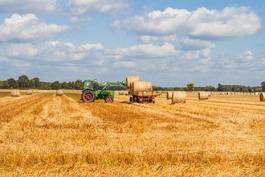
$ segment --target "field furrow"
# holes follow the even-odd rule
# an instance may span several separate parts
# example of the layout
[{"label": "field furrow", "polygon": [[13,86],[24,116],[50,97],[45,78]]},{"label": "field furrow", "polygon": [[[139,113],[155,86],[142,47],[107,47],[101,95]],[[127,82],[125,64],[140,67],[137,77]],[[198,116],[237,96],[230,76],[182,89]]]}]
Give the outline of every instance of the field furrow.
[{"label": "field furrow", "polygon": [[[197,101],[195,96],[190,95],[186,104],[171,105],[164,97],[159,97],[156,104],[129,104],[127,96],[118,96],[114,104],[107,104],[102,101],[86,104],[80,102],[80,95],[76,94],[65,95],[61,97],[51,94],[24,97],[15,102],[8,100],[0,109],[2,130],[0,132],[0,177],[3,173],[8,176],[64,176],[110,176],[114,174],[118,176],[230,176],[242,177],[240,176],[260,176],[265,173],[265,131],[264,127],[265,117],[261,104],[256,103],[251,99],[241,98],[239,102],[229,97],[229,103],[223,103],[222,99],[217,96],[208,101]],[[3,118],[6,111],[9,119]]]}]

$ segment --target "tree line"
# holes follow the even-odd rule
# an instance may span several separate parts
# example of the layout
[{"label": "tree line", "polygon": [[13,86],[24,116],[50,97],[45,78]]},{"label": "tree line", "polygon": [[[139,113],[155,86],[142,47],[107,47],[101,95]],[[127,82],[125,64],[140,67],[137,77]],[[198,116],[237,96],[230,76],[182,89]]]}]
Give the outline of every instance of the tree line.
[{"label": "tree line", "polygon": [[[52,90],[65,89],[82,90],[83,88],[83,82],[82,80],[78,80],[69,82],[61,82],[57,81],[53,82],[46,82],[42,81],[37,77],[31,78],[31,79],[26,75],[20,75],[17,80],[13,78],[8,79],[3,81],[0,80],[0,89],[35,89]],[[211,86],[200,87],[196,87],[193,83],[189,83],[184,87],[164,87],[154,86],[154,90],[161,90],[168,91],[166,90],[183,91],[208,91],[241,92],[261,92],[261,91],[265,92],[265,81],[261,83],[261,86],[254,87],[238,85],[227,85],[221,84],[219,83],[217,87]],[[119,88],[117,89],[121,89],[123,88]]]},{"label": "tree line", "polygon": [[252,87],[248,86],[238,85],[227,85],[221,84],[219,83],[217,87],[212,86],[196,87],[193,83],[189,83],[185,86],[187,87],[154,87],[154,90],[171,91],[211,91],[228,92],[265,92],[265,81],[261,83],[261,86]]},{"label": "tree line", "polygon": [[37,89],[50,90],[67,89],[82,90],[83,88],[83,82],[82,80],[78,80],[71,82],[61,82],[57,81],[53,82],[49,82],[39,81],[41,80],[37,77],[31,78],[31,79],[26,75],[20,75],[17,80],[13,78],[8,79],[4,81],[0,81],[0,89]]}]

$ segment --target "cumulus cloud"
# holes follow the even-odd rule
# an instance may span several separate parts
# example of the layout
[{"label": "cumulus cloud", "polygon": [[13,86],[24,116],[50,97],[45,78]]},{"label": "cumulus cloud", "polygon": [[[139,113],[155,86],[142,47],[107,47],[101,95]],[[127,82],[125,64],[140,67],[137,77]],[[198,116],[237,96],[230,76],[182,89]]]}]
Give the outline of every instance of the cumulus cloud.
[{"label": "cumulus cloud", "polygon": [[5,19],[3,23],[0,24],[0,40],[1,42],[5,41],[20,40],[30,40],[37,39],[49,36],[53,34],[64,32],[67,28],[66,26],[62,25],[52,24],[48,24],[42,21],[36,16],[33,14],[27,14],[23,15],[17,14],[13,14],[13,15]]},{"label": "cumulus cloud", "polygon": [[49,12],[54,11],[56,8],[56,0],[0,0],[0,10],[3,12],[27,12],[29,11],[34,12],[38,12],[42,11]]},{"label": "cumulus cloud", "polygon": [[189,36],[194,38],[209,39],[213,39],[233,37],[239,37],[244,36],[251,35],[255,33],[260,29],[261,25],[261,21],[259,17],[252,11],[248,8],[244,7],[227,7],[220,11],[218,10],[210,10],[203,7],[196,10],[191,11],[184,9],[178,9],[168,8],[163,11],[158,10],[152,11],[142,16],[136,16],[128,19],[122,20],[116,20],[113,24],[113,26],[126,29],[135,31],[141,35],[154,35],[159,36],[164,35],[175,35],[173,34]]},{"label": "cumulus cloud", "polygon": [[166,43],[162,45],[146,44],[142,44],[136,45],[126,48],[119,48],[114,50],[114,54],[117,56],[120,56],[120,58],[137,58],[141,59],[142,58],[155,58],[168,57],[176,55],[178,51],[174,48],[176,47],[168,43]]},{"label": "cumulus cloud", "polygon": [[92,60],[96,61],[102,55],[104,51],[104,47],[99,43],[87,43],[78,45],[76,44],[64,42],[56,41],[48,41],[46,42],[37,42],[32,44],[30,43],[4,43],[0,44],[0,56],[4,58],[9,58],[10,60],[14,59],[19,60],[33,60],[33,59],[37,62],[63,62],[68,63],[81,61]]},{"label": "cumulus cloud", "polygon": [[107,13],[111,13],[119,11],[124,9],[128,7],[128,3],[127,0],[69,0],[68,3],[69,9],[70,7],[71,12],[74,16],[78,16],[83,14],[92,12]]}]

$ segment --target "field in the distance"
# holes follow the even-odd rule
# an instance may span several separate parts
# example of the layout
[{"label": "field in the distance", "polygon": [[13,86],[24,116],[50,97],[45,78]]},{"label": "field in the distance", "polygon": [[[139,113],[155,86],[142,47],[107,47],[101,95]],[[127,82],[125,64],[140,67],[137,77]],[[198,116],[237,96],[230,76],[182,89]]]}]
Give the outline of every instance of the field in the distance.
[{"label": "field in the distance", "polygon": [[213,95],[208,101],[198,101],[196,95],[189,95],[186,104],[170,105],[164,95],[157,99],[157,104],[128,104],[128,96],[117,96],[114,104],[107,104],[102,101],[97,101],[91,104],[84,104],[79,102],[80,94],[70,94],[60,97],[46,93],[39,93],[30,96],[24,95],[17,98],[10,97],[6,94],[0,94],[0,176],[107,176],[133,177],[142,176],[202,176],[243,177],[264,176],[265,172],[265,102],[259,102],[257,96],[237,95],[233,96],[221,95]]}]

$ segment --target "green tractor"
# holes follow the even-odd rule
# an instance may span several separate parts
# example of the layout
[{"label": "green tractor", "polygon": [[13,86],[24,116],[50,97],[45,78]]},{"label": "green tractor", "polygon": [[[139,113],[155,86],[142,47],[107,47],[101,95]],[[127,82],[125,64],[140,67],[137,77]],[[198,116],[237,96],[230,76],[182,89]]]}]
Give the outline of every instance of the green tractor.
[{"label": "green tractor", "polygon": [[97,99],[104,99],[106,103],[112,103],[114,100],[114,90],[117,89],[122,89],[126,88],[124,82],[99,82],[95,80],[87,80],[85,81],[84,82],[84,86],[81,97],[81,101],[86,102],[84,103],[89,103],[93,102]]}]

